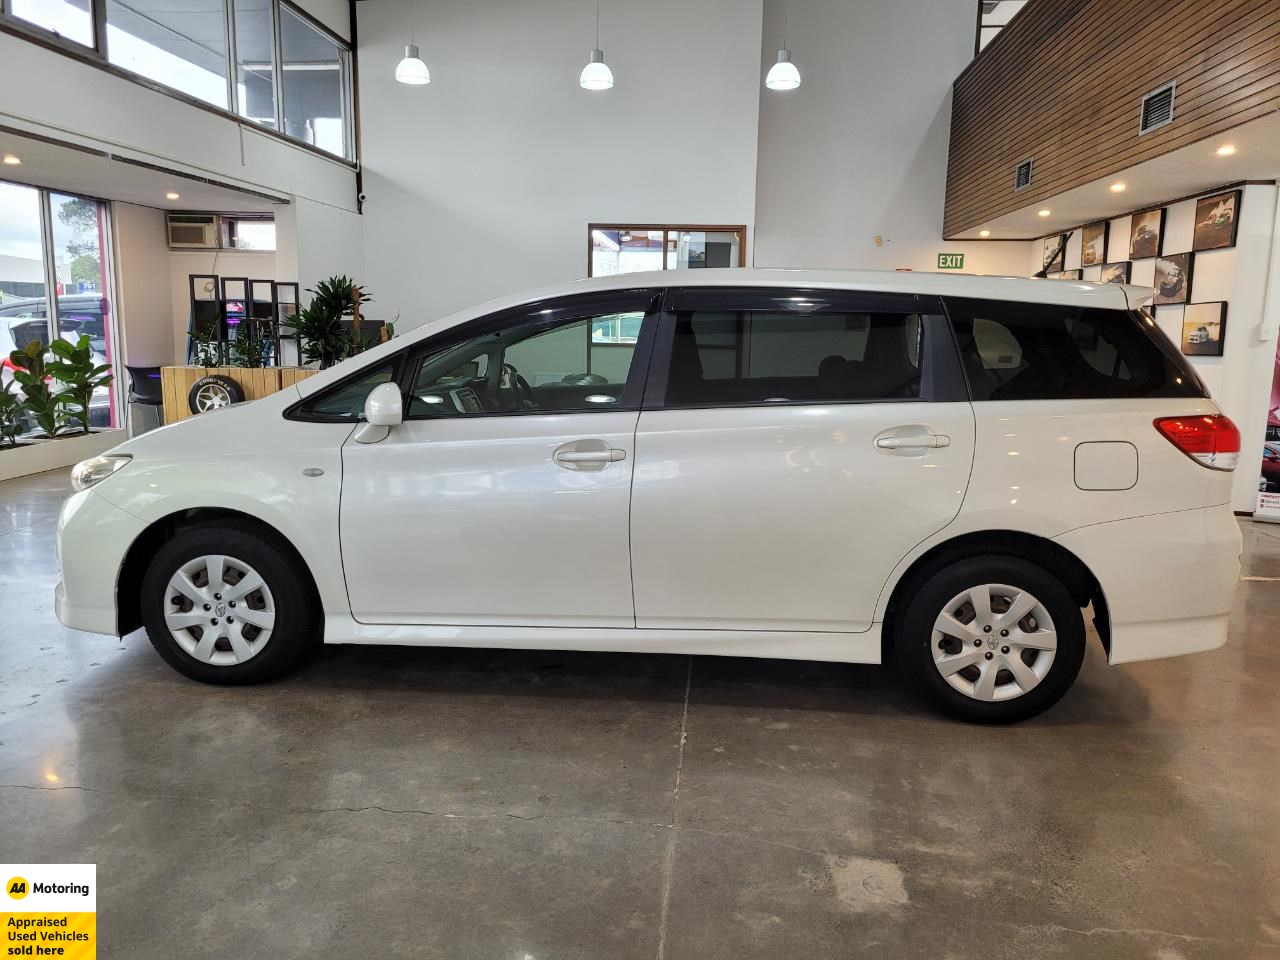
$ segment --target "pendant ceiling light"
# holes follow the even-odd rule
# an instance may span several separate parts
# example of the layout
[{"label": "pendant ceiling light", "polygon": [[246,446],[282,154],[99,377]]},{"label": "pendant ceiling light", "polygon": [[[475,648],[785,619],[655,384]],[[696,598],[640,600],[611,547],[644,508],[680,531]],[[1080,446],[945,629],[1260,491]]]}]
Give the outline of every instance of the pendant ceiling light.
[{"label": "pendant ceiling light", "polygon": [[420,58],[419,49],[414,42],[414,31],[412,27],[412,22],[415,18],[416,4],[411,0],[410,7],[411,28],[410,32],[410,41],[405,48],[405,56],[397,65],[395,72],[395,78],[398,82],[410,85],[424,85],[430,83],[430,73],[424,61]]},{"label": "pendant ceiling light", "polygon": [[410,85],[424,85],[430,83],[430,75],[426,64],[420,59],[418,47],[411,43],[405,47],[405,56],[396,67],[395,76],[396,80],[402,83]]},{"label": "pendant ceiling light", "polygon": [[791,52],[787,44],[787,35],[789,24],[789,4],[784,13],[783,46],[778,52],[777,60],[767,73],[765,84],[767,88],[775,90],[791,90],[797,88],[801,85],[801,75],[791,59]]},{"label": "pendant ceiling light", "polygon": [[600,7],[599,0],[596,0],[596,35],[595,45],[590,52],[589,61],[580,74],[579,85],[586,90],[606,90],[612,88],[614,84],[612,72],[604,61],[604,56],[599,44],[599,17]]}]

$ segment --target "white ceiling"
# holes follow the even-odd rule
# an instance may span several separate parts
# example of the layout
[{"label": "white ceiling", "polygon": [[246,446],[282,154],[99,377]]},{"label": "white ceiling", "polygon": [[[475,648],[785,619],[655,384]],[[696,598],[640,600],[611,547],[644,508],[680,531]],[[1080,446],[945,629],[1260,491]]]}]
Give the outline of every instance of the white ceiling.
[{"label": "white ceiling", "polygon": [[[169,210],[193,210],[215,212],[271,212],[274,203],[287,203],[287,198],[258,195],[227,185],[214,184],[188,174],[153,169],[121,158],[30,137],[0,129],[0,155],[11,154],[22,160],[20,165],[0,164],[0,179],[104,199],[121,201]],[[181,199],[174,201],[165,199],[168,192],[177,192]]]},{"label": "white ceiling", "polygon": [[[981,229],[990,229],[990,239],[1031,239],[1062,232],[1086,223],[1112,218],[1239,181],[1280,179],[1280,113],[1274,113],[1234,129],[1230,133],[1199,142],[1057,196],[1040,201],[957,234],[947,239],[980,239]],[[1219,156],[1216,151],[1226,143],[1237,147],[1233,156]],[[1122,182],[1127,188],[1122,192],[1112,192],[1110,186]],[[1049,216],[1040,217],[1039,210],[1050,210]]]}]

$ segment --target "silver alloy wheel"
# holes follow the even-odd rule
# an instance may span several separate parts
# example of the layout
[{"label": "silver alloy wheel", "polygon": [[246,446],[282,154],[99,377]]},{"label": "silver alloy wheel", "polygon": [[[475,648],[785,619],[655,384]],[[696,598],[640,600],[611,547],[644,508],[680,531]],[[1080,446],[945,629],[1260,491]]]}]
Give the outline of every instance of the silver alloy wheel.
[{"label": "silver alloy wheel", "polygon": [[241,664],[259,654],[272,637],[276,613],[273,597],[263,578],[248,564],[233,557],[221,555],[206,555],[190,560],[175,572],[168,585],[164,607],[165,621],[175,642],[197,660],[216,666]]},{"label": "silver alloy wheel", "polygon": [[960,593],[947,603],[935,621],[931,645],[935,666],[949,685],[964,695],[980,701],[1005,701],[1024,695],[1039,685],[1051,668],[1057,650],[1057,635],[1052,619],[1043,604],[1027,590],[1000,584],[982,584]]},{"label": "silver alloy wheel", "polygon": [[194,401],[198,412],[204,412],[229,406],[233,403],[229,392],[225,386],[217,383],[207,383],[198,390]]}]

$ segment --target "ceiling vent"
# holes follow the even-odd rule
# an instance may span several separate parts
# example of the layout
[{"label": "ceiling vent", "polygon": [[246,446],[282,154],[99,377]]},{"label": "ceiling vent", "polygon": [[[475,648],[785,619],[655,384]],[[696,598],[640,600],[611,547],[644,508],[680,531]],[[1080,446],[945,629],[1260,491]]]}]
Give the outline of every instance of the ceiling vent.
[{"label": "ceiling vent", "polygon": [[1028,158],[1017,165],[1015,176],[1015,192],[1023,190],[1030,186],[1032,181],[1033,159]]},{"label": "ceiling vent", "polygon": [[1171,82],[1143,96],[1141,109],[1140,136],[1173,123],[1174,115],[1175,83]]}]

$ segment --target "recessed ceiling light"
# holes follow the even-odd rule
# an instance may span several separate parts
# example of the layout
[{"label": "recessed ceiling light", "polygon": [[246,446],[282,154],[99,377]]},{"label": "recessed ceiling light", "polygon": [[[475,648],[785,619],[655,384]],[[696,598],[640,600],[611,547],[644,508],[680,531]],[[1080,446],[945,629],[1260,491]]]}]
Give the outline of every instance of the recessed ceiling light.
[{"label": "recessed ceiling light", "polygon": [[1230,156],[1236,153],[1236,147],[1230,143],[1222,146],[1216,151],[1219,156]]},{"label": "recessed ceiling light", "polygon": [[988,229],[984,229],[979,232],[979,236],[985,238],[991,236],[991,231]]},{"label": "recessed ceiling light", "polygon": [[1050,216],[1052,211],[1048,209],[1042,209],[1037,213],[1042,218]]},{"label": "recessed ceiling light", "polygon": [[1124,192],[1128,186],[1122,182],[1115,182],[1110,187],[1111,192],[1118,193]]},{"label": "recessed ceiling light", "polygon": [[3,163],[7,165],[19,165],[22,161],[15,155],[6,153],[3,157]]},{"label": "recessed ceiling light", "polygon": [[166,199],[171,200],[171,201],[180,199],[180,194],[174,191],[170,191],[165,194]]}]

